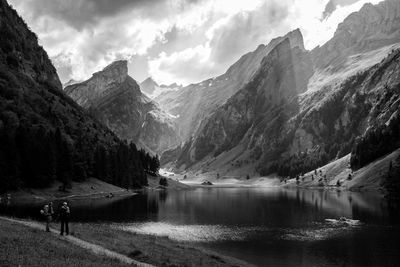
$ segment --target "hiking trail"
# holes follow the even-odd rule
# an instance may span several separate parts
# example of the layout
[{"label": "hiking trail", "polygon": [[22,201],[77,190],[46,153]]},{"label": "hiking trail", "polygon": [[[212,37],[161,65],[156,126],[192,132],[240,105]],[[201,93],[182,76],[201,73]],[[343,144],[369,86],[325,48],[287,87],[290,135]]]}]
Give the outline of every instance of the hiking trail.
[{"label": "hiking trail", "polygon": [[[49,230],[54,234],[60,239],[65,240],[73,244],[88,250],[92,251],[94,254],[107,256],[108,257],[117,259],[125,263],[131,264],[138,267],[154,267],[153,265],[137,261],[127,256],[111,250],[105,248],[99,245],[94,244],[70,235],[66,236],[60,236],[58,231],[52,228]],[[45,231],[44,230],[44,225],[36,222],[19,220],[6,217],[0,216],[0,220],[4,220],[15,223],[18,223],[31,228]]]}]

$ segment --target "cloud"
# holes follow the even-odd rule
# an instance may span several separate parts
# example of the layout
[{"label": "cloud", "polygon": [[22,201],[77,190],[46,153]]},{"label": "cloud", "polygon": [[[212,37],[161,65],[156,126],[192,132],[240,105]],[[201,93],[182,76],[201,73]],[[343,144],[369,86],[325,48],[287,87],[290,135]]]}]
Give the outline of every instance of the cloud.
[{"label": "cloud", "polygon": [[[87,79],[95,72],[100,70],[113,61],[119,59],[129,59],[129,74],[140,81],[151,75],[157,82],[169,84],[174,82],[186,84],[199,81],[221,74],[243,54],[253,50],[260,44],[266,44],[273,38],[284,35],[289,31],[299,27],[303,31],[306,48],[310,49],[325,42],[331,38],[339,22],[352,12],[358,10],[364,2],[379,2],[380,0],[360,0],[352,4],[356,0],[177,0],[8,0],[17,10],[38,35],[40,44],[45,48],[57,69],[62,81]],[[321,20],[321,15],[326,10],[327,2],[336,2],[327,19]]]},{"label": "cloud", "polygon": [[338,6],[342,6],[341,7],[350,5],[355,3],[359,1],[360,0],[330,0],[326,5],[322,17],[322,19],[326,19],[328,17],[336,10]]},{"label": "cloud", "polygon": [[133,8],[144,9],[142,8],[152,7],[163,2],[162,0],[82,0],[26,0],[15,2],[14,5],[29,8],[31,16],[36,17],[48,16],[58,20],[61,20],[78,30],[81,30],[89,25],[93,25],[100,19],[117,15]]},{"label": "cloud", "polygon": [[203,79],[205,77],[213,76],[213,62],[206,62],[210,57],[210,47],[201,45],[199,45],[193,48],[188,48],[179,52],[175,52],[169,55],[163,52],[155,59],[149,61],[149,71],[152,77],[154,77],[157,82],[164,84],[170,84],[176,82],[182,84],[186,84]]},{"label": "cloud", "polygon": [[[233,63],[240,58],[243,54],[256,48],[259,44],[268,42],[268,40],[278,35],[284,34],[292,28],[284,21],[288,15],[288,7],[280,1],[256,1],[251,5],[247,5],[244,9],[239,6],[233,7],[224,14],[219,17],[203,29],[203,34],[199,33],[198,34],[205,37],[200,45],[176,51],[170,54],[163,52],[156,57],[150,59],[149,66],[149,71],[152,77],[158,81],[164,83],[178,82],[184,84],[196,82],[221,74]],[[182,77],[182,70],[184,70],[184,77]],[[217,7],[212,10],[218,10]]]}]

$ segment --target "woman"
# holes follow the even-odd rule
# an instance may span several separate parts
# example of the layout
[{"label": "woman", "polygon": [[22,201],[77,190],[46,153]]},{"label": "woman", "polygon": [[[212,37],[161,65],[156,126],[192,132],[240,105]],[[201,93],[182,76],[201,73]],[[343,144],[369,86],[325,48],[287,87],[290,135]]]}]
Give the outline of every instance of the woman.
[{"label": "woman", "polygon": [[46,232],[50,232],[50,224],[52,219],[52,215],[54,212],[53,213],[52,203],[48,203],[50,204],[45,205],[43,209],[39,212],[45,217],[46,223]]}]

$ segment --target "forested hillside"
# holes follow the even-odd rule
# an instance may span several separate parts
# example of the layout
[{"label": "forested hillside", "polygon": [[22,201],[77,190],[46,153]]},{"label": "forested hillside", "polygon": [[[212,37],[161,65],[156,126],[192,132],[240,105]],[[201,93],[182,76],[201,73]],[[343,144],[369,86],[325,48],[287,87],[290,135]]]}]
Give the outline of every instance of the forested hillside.
[{"label": "forested hillside", "polygon": [[135,145],[124,142],[119,139],[109,130],[93,118],[63,92],[57,73],[43,48],[39,46],[37,37],[29,28],[15,10],[11,8],[5,0],[0,0],[0,191],[4,191],[24,187],[45,187],[57,179],[62,181],[67,188],[71,180],[80,181],[92,176],[113,184],[126,187],[134,186],[138,187],[147,184],[145,171],[151,169],[155,171],[158,167],[158,159],[150,157],[145,151],[137,149]]}]

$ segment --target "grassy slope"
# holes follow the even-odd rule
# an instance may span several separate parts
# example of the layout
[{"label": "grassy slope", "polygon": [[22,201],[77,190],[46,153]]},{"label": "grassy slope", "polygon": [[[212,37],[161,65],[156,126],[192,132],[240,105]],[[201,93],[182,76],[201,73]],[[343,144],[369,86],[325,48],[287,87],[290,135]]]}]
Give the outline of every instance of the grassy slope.
[{"label": "grassy slope", "polygon": [[[381,158],[354,172],[350,168],[350,154],[347,155],[317,169],[317,175],[312,171],[307,173],[300,178],[298,186],[303,187],[321,187],[347,189],[355,191],[383,191],[382,185],[387,176],[390,162],[395,160],[400,154],[400,149],[399,149]],[[216,175],[212,176],[207,176],[207,174],[201,174],[197,176],[188,173],[188,179],[183,182],[197,186],[204,180],[209,180],[213,182],[215,186],[251,187],[260,186],[297,186],[295,179],[288,180],[287,183],[282,182],[274,175],[267,177],[253,177],[249,180],[238,179],[231,177],[222,177],[218,180],[214,179]],[[175,175],[174,177],[181,179],[183,175]],[[349,174],[353,175],[351,180],[347,179]],[[340,181],[341,186],[337,188],[337,181]],[[326,176],[326,180],[319,181]],[[314,175],[314,181],[312,178]]]},{"label": "grassy slope", "polygon": [[131,257],[136,260],[160,266],[249,266],[251,265],[236,259],[224,256],[196,247],[179,242],[173,241],[165,237],[159,237],[148,235],[144,235],[127,232],[115,228],[111,225],[97,224],[74,224],[75,235],[79,238],[102,246],[109,249]]},{"label": "grassy slope", "polygon": [[46,232],[33,229],[11,222],[0,220],[0,266],[75,266],[79,267],[84,266],[102,267],[115,266],[131,266],[112,259],[92,254],[83,249],[73,245],[66,241],[61,239],[56,236]]},{"label": "grassy slope", "polygon": [[[315,187],[321,185],[319,181],[320,178],[326,175],[327,181],[323,186],[330,186],[335,187],[338,180],[341,182],[341,188],[343,188],[358,191],[374,191],[381,190],[382,184],[387,175],[389,167],[390,161],[394,161],[400,153],[400,149],[399,149],[383,157],[354,172],[351,171],[350,166],[350,154],[346,156],[317,169],[318,176],[314,174],[314,171],[307,173],[300,180],[299,186],[308,187]],[[288,182],[288,186],[297,184],[294,179],[293,179]],[[349,174],[352,174],[352,180],[347,180]],[[314,175],[314,182],[312,180],[311,175]],[[322,172],[322,176],[320,174],[320,169]]]},{"label": "grassy slope", "polygon": [[[214,253],[198,247],[179,242],[173,241],[165,237],[160,237],[130,233],[117,229],[113,225],[101,224],[75,224],[71,225],[74,231],[70,233],[75,237],[127,256],[135,260],[160,266],[253,266],[239,260]],[[93,254],[85,249],[79,247],[56,235],[48,233],[43,230],[33,229],[23,225],[5,220],[0,220],[0,266],[123,266],[129,266],[120,261]]]},{"label": "grassy slope", "polygon": [[132,192],[129,192],[125,189],[115,186],[94,178],[90,178],[83,182],[72,182],[72,188],[66,192],[60,192],[58,189],[61,183],[57,181],[53,183],[53,185],[47,188],[41,189],[27,189],[14,192],[11,192],[12,197],[14,200],[22,202],[27,201],[33,201],[35,200],[40,201],[54,199],[58,198],[73,197],[89,197],[101,195],[108,195],[111,191],[115,195],[128,194],[132,194]]},{"label": "grassy slope", "polygon": [[[58,189],[61,184],[59,181],[53,182],[52,186],[42,189],[27,189],[11,192],[11,196],[14,202],[24,203],[26,202],[52,200],[60,198],[88,198],[103,197],[112,192],[116,196],[123,196],[135,194],[132,190],[127,191],[126,189],[112,185],[94,178],[90,178],[82,182],[72,182],[72,188],[65,192],[60,192]],[[186,190],[192,187],[176,181],[175,179],[167,178],[168,182],[168,186],[167,189],[180,190]],[[158,177],[147,175],[150,190],[153,189],[159,188],[159,183],[160,177]]]}]

